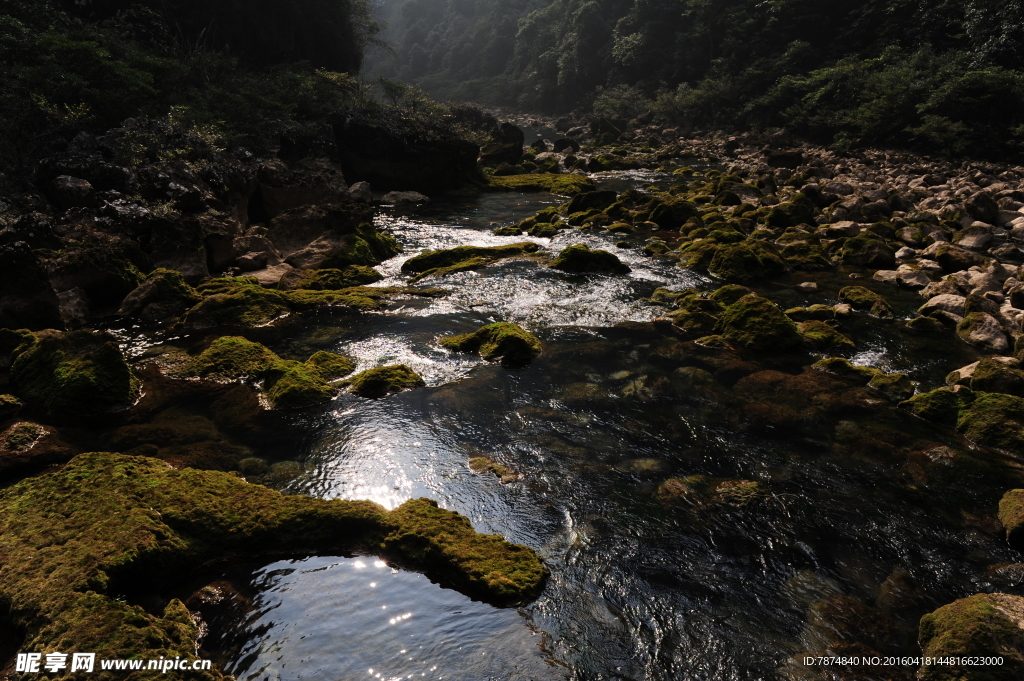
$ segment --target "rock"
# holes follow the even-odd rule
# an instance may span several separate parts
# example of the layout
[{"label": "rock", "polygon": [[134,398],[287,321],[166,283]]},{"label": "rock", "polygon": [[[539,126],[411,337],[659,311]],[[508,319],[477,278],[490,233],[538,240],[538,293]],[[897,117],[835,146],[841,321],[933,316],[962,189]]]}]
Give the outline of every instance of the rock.
[{"label": "rock", "polygon": [[925,250],[924,255],[932,257],[938,262],[945,274],[969,269],[974,266],[985,266],[989,260],[958,246],[947,244],[940,244],[933,252],[929,253],[930,248]]},{"label": "rock", "polygon": [[847,359],[838,357],[820,359],[812,365],[813,369],[821,371],[866,385],[872,379],[882,373],[880,370],[870,367],[854,365]]},{"label": "rock", "polygon": [[328,232],[310,242],[306,247],[293,253],[286,258],[286,263],[297,269],[312,269],[339,268],[351,265],[375,265],[401,252],[396,240],[388,235],[375,232],[371,227],[355,233],[339,234],[335,232]]},{"label": "rock", "polygon": [[571,199],[566,207],[566,214],[569,215],[591,209],[603,210],[614,204],[617,200],[617,195],[614,191],[608,190],[596,191],[585,192],[577,194]]},{"label": "rock", "polygon": [[272,219],[267,228],[267,236],[281,256],[286,257],[302,249],[322,235],[329,234],[339,237],[346,235],[366,233],[372,230],[373,210],[369,205],[353,203],[307,206],[286,210]]},{"label": "rock", "polygon": [[148,260],[135,242],[122,238],[118,238],[98,246],[78,249],[69,249],[47,263],[50,279],[54,289],[59,292],[77,288],[84,290],[91,304],[101,307],[111,306],[118,307],[129,293],[139,286],[145,278],[144,272],[150,271]]},{"label": "rock", "polygon": [[193,331],[223,327],[233,327],[248,328],[265,325],[278,318],[288,314],[290,309],[287,297],[281,292],[264,288],[252,277],[212,279],[198,288],[203,297],[201,301],[185,313],[181,320],[183,328]]},{"label": "rock", "polygon": [[[409,500],[391,512],[372,502],[287,495],[222,472],[171,468],[166,462],[147,457],[94,453],[77,456],[65,467],[26,480],[0,497],[0,551],[5,557],[5,579],[0,586],[0,601],[18,600],[26,638],[44,650],[88,650],[100,643],[110,655],[158,657],[163,651],[196,651],[201,633],[184,604],[176,598],[150,611],[115,598],[106,587],[111,574],[145,572],[153,581],[170,582],[182,574],[182,566],[255,559],[262,555],[299,556],[316,553],[344,555],[371,547],[383,560],[415,569],[470,596],[498,606],[515,605],[538,595],[548,574],[534,550],[504,541],[500,536],[476,534],[469,520],[426,499]],[[205,672],[201,675],[211,681],[227,679],[219,673]],[[45,535],[59,551],[39,545]],[[86,547],[81,537],[91,537]]]},{"label": "rock", "polygon": [[610,272],[620,274],[630,273],[630,268],[619,260],[614,254],[603,250],[592,250],[582,244],[574,244],[563,249],[550,264],[549,267],[572,273],[595,272]]},{"label": "rock", "polygon": [[952,426],[956,423],[962,400],[958,394],[949,388],[940,388],[929,392],[917,394],[900,403],[899,407],[908,411],[926,420],[948,426]]},{"label": "rock", "polygon": [[430,199],[426,196],[417,192],[409,191],[392,191],[385,194],[382,198],[382,203],[392,205],[419,205],[429,203]]},{"label": "rock", "polygon": [[873,280],[878,282],[895,286],[899,283],[899,272],[896,270],[877,270],[872,276]]},{"label": "rock", "polygon": [[964,307],[967,299],[963,296],[951,294],[941,294],[931,298],[923,305],[919,308],[918,313],[922,315],[930,315],[937,310],[943,311],[962,317],[965,315]]},{"label": "rock", "polygon": [[57,420],[68,421],[121,411],[131,406],[139,396],[140,383],[131,372],[113,336],[105,333],[82,330],[63,333],[48,330],[37,333],[34,342],[22,348],[12,364],[10,378],[18,396],[28,404]]},{"label": "rock", "polygon": [[307,205],[336,203],[348,199],[349,193],[340,166],[331,160],[324,158],[309,158],[298,162],[291,168],[278,159],[265,162],[259,167],[256,175],[259,195],[266,218],[272,218],[289,209]]},{"label": "rock", "polygon": [[479,268],[501,259],[527,255],[541,250],[538,244],[528,241],[493,247],[463,246],[451,249],[426,251],[407,260],[402,264],[401,271],[405,273],[414,273],[418,275],[416,279],[432,276],[440,276],[456,272]]},{"label": "rock", "polygon": [[895,315],[885,298],[869,289],[859,286],[849,286],[840,290],[839,297],[842,302],[851,305],[854,309],[867,310],[873,315],[885,319],[893,319]]},{"label": "rock", "polygon": [[876,390],[895,402],[902,402],[911,399],[915,392],[915,388],[913,384],[906,375],[901,373],[889,374],[883,374],[879,373],[873,377],[868,383],[868,387]]},{"label": "rock", "polygon": [[819,291],[819,285],[815,282],[803,282],[798,284],[795,288],[804,293],[813,293]]},{"label": "rock", "polygon": [[316,366],[296,361],[281,360],[274,363],[263,372],[265,394],[273,407],[279,409],[293,409],[302,408],[328,401],[337,394],[337,390],[326,381]]},{"label": "rock", "polygon": [[976,220],[989,224],[993,224],[998,221],[1000,208],[997,203],[991,196],[984,192],[978,192],[969,198],[964,204],[968,214]]},{"label": "rock", "polygon": [[553,150],[556,152],[561,153],[569,150],[574,153],[580,151],[580,146],[578,142],[572,139],[566,138],[559,138],[554,140],[553,145]]},{"label": "rock", "polygon": [[91,183],[84,179],[74,177],[67,175],[60,175],[53,179],[48,186],[48,193],[51,200],[58,209],[65,210],[75,207],[89,207],[95,204],[94,189]]},{"label": "rock", "polygon": [[1000,522],[1005,530],[1007,542],[1018,551],[1024,550],[1024,489],[1011,489],[1004,494],[1000,501],[998,514]]},{"label": "rock", "polygon": [[484,360],[491,361],[501,359],[503,364],[510,365],[524,364],[541,353],[541,344],[539,340],[516,324],[501,322],[484,326],[472,333],[444,338],[440,340],[441,345],[450,349],[463,352],[477,352]]},{"label": "rock", "polygon": [[21,411],[23,404],[16,396],[8,394],[0,394],[0,422],[8,420],[16,416]]},{"label": "rock", "polygon": [[795,169],[803,163],[803,153],[798,150],[772,150],[765,152],[765,162],[769,167]]},{"label": "rock", "polygon": [[472,457],[469,461],[469,466],[474,473],[491,473],[495,475],[499,478],[501,483],[506,484],[518,480],[521,476],[515,473],[512,469],[500,464],[485,456]]},{"label": "rock", "polygon": [[958,419],[957,428],[972,440],[981,444],[1019,452],[1024,446],[1024,398],[996,393],[983,393],[977,395],[969,407],[961,410]]},{"label": "rock", "polygon": [[216,339],[201,353],[193,358],[175,373],[180,375],[230,380],[261,377],[273,364],[281,361],[277,355],[263,345],[238,336],[224,336]]},{"label": "rock", "polygon": [[496,174],[488,178],[488,189],[498,191],[517,191],[522,192],[543,191],[565,196],[572,196],[592,191],[596,187],[590,178],[583,174],[569,173],[554,174],[550,173],[525,173],[503,177]]},{"label": "rock", "polygon": [[351,358],[336,354],[324,351],[318,351],[311,356],[305,363],[315,369],[325,381],[331,381],[336,380],[348,375],[354,371],[356,364]]},{"label": "rock", "polygon": [[799,350],[804,344],[796,325],[781,309],[769,300],[754,294],[748,294],[729,304],[719,318],[717,329],[720,335],[729,341],[752,350],[773,353]]},{"label": "rock", "polygon": [[391,365],[363,371],[346,381],[352,393],[363,397],[375,399],[405,390],[425,386],[423,379],[406,365]]},{"label": "rock", "polygon": [[286,289],[327,290],[335,290],[375,283],[385,278],[378,271],[370,267],[358,265],[350,265],[341,269],[335,268],[308,270],[293,270],[280,279],[280,287]]},{"label": "rock", "polygon": [[[1006,394],[1024,397],[1024,372],[1019,367],[1019,363],[1011,358],[984,358],[974,365],[968,376],[963,375],[963,369],[957,372],[962,380],[969,377],[969,386],[973,392],[985,392]],[[1012,360],[1010,363],[1004,360]]]},{"label": "rock", "polygon": [[268,254],[265,252],[258,252],[252,251],[236,257],[236,265],[241,272],[248,272],[265,269],[268,264]]},{"label": "rock", "polygon": [[896,265],[895,251],[882,240],[861,235],[847,239],[835,254],[844,263],[866,267],[873,269],[894,269]]},{"label": "rock", "polygon": [[350,200],[353,201],[366,204],[371,204],[373,201],[373,196],[371,188],[368,182],[361,181],[352,185],[349,189],[348,195]]},{"label": "rock", "polygon": [[60,301],[51,286],[46,273],[38,258],[24,242],[17,242],[9,245],[0,246],[0,271],[3,275],[0,279],[0,328],[26,328],[32,330],[51,328],[64,329],[64,322],[60,310]]},{"label": "rock", "polygon": [[[982,593],[955,601],[923,616],[919,628],[919,641],[922,656],[934,659],[949,660],[953,664],[923,665],[917,670],[920,681],[1008,681],[1024,677],[1024,654],[1021,642],[1024,637],[1024,598],[1002,593]],[[996,657],[1002,662],[997,666],[973,666],[969,664],[959,664],[961,660],[970,661]]]},{"label": "rock", "polygon": [[973,312],[966,315],[962,321],[957,325],[957,335],[966,342],[985,351],[1000,354],[1004,354],[1009,348],[1009,343],[999,323],[992,315],[982,312]]},{"label": "rock", "polygon": [[501,163],[507,163],[511,165],[516,165],[522,160],[525,141],[525,136],[521,129],[505,121],[491,133],[492,140],[480,149],[479,164],[486,166],[495,166]]},{"label": "rock", "polygon": [[983,249],[992,241],[992,235],[990,229],[991,225],[985,225],[980,223],[976,223],[963,230],[962,234],[956,241],[957,245],[964,248],[978,250]]},{"label": "rock", "polygon": [[278,287],[282,279],[286,277],[296,269],[286,263],[282,263],[261,270],[257,270],[246,273],[247,276],[256,280],[258,284],[264,287],[271,288]]},{"label": "rock", "polygon": [[89,313],[89,306],[88,297],[82,289],[75,288],[67,291],[63,291],[57,294],[60,307],[60,313],[66,328],[77,328],[85,325],[88,319]]},{"label": "rock", "polygon": [[798,323],[798,329],[805,342],[812,348],[819,351],[831,352],[854,351],[856,346],[853,341],[833,328],[823,321],[811,320]]},{"label": "rock", "polygon": [[738,243],[721,245],[716,251],[708,267],[709,273],[725,280],[742,282],[774,277],[787,272],[787,266],[773,245],[756,239],[747,239]]},{"label": "rock", "polygon": [[931,278],[928,273],[922,270],[909,270],[905,271],[898,271],[897,278],[899,284],[905,287],[915,289],[920,289],[925,287],[932,283]]}]

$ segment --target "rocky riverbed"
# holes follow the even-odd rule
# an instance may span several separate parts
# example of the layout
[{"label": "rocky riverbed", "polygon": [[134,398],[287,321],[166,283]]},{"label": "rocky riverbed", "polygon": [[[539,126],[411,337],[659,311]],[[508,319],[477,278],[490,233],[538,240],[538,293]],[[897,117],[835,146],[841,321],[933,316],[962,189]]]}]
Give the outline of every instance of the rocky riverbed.
[{"label": "rocky riverbed", "polygon": [[[547,658],[574,679],[619,670],[620,678],[751,678],[768,673],[791,679],[832,678],[800,663],[805,655],[1003,655],[1000,670],[907,665],[883,673],[860,664],[824,672],[844,678],[1018,678],[1024,664],[1019,625],[1024,434],[1024,271],[1024,167],[938,160],[876,149],[845,157],[784,136],[700,133],[595,120],[538,122],[534,140],[509,124],[497,129],[477,162],[462,144],[436,137],[371,162],[349,120],[334,123],[334,143],[261,158],[244,149],[220,151],[171,128],[140,120],[98,136],[83,134],[6,194],[0,252],[1,473],[8,487],[0,496],[4,574],[0,598],[24,647],[91,647],[115,657],[185,654],[202,646],[202,594],[174,596],[176,580],[215,562],[334,552],[373,553],[496,606],[533,602],[526,613],[546,636]],[[455,433],[466,474],[495,486],[482,511],[439,484],[433,487],[449,512],[424,499],[384,505],[281,494],[269,487],[336,498],[301,474],[319,454],[307,431],[330,433],[344,406],[365,419],[408,411],[407,428],[432,419]],[[534,196],[455,229],[448,222],[482,210],[488,196]],[[599,634],[575,632],[577,594],[607,621]],[[575,555],[586,571],[608,564],[627,589],[616,603],[613,575],[573,577]],[[656,571],[625,547],[654,551],[660,535],[670,546]],[[761,602],[750,622],[736,609],[745,588]],[[519,504],[574,521],[533,518],[516,525]],[[359,350],[386,340],[405,345],[403,352]],[[301,442],[307,456],[272,456]],[[346,167],[373,180],[349,184]]]}]

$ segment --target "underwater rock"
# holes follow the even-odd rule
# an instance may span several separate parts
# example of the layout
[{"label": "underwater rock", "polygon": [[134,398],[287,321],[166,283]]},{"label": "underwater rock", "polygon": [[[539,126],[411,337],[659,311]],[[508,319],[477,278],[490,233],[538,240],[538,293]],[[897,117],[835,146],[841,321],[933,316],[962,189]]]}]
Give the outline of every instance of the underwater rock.
[{"label": "underwater rock", "polygon": [[11,381],[17,394],[26,404],[38,409],[58,420],[69,420],[121,411],[131,406],[139,396],[140,384],[129,368],[113,336],[106,333],[81,330],[63,333],[49,330],[36,333],[34,342],[21,348],[11,367]]},{"label": "underwater rock", "polygon": [[202,300],[200,294],[186,282],[180,273],[167,269],[159,268],[150,273],[143,282],[124,299],[118,312],[121,317],[134,317],[146,323],[155,323],[178,317]]},{"label": "underwater rock", "polygon": [[[495,605],[512,605],[538,594],[548,573],[534,551],[492,535],[476,534],[468,520],[425,499],[410,500],[390,513],[371,501],[324,500],[280,493],[226,473],[189,469],[175,470],[156,459],[101,453],[82,454],[61,470],[26,480],[0,492],[0,552],[6,555],[0,599],[12,605],[14,624],[25,633],[24,645],[33,650],[88,650],[119,658],[194,656],[199,632],[183,603],[173,598],[165,608],[151,613],[116,596],[137,579],[156,590],[175,582],[183,575],[212,560],[289,553],[368,551],[382,555],[394,564],[424,571],[432,579]],[[43,532],[62,550],[51,551],[37,541]],[[227,679],[216,670],[203,677],[212,680]]]},{"label": "underwater rock", "polygon": [[363,397],[376,399],[405,390],[426,386],[422,378],[406,365],[390,365],[363,371],[346,381],[352,393]]},{"label": "underwater rock", "polygon": [[895,314],[884,297],[862,286],[849,286],[840,290],[839,295],[840,300],[858,310],[867,310],[874,316],[885,319],[893,319]]},{"label": "underwater rock", "polygon": [[474,473],[484,473],[489,472],[495,475],[499,478],[501,483],[506,484],[518,480],[521,476],[511,469],[503,465],[497,463],[488,457],[483,456],[480,456],[469,459],[469,466]]},{"label": "underwater rock", "polygon": [[608,272],[623,274],[630,272],[630,268],[619,260],[617,256],[607,251],[601,250],[592,250],[581,243],[569,246],[562,250],[550,264],[551,268],[573,273],[596,272]]},{"label": "underwater rock", "polygon": [[768,496],[769,490],[763,483],[747,480],[735,480],[714,478],[703,475],[694,475],[681,478],[671,478],[659,485],[656,494],[657,498],[666,503],[685,503],[697,507],[731,506],[736,507],[745,507]]},{"label": "underwater rock", "polygon": [[464,352],[477,352],[484,360],[491,361],[501,359],[503,364],[520,364],[528,362],[541,353],[541,343],[535,336],[513,323],[500,322],[484,326],[472,333],[443,338],[440,341],[441,345],[449,349]]},{"label": "underwater rock", "polygon": [[[917,673],[920,681],[1010,681],[1024,677],[1024,606],[1024,598],[1002,593],[981,593],[947,604],[920,618],[919,641],[922,655],[936,659],[950,659],[954,664],[922,665]],[[959,664],[957,658],[980,658],[999,657],[1003,661],[1001,665],[972,666]]]}]

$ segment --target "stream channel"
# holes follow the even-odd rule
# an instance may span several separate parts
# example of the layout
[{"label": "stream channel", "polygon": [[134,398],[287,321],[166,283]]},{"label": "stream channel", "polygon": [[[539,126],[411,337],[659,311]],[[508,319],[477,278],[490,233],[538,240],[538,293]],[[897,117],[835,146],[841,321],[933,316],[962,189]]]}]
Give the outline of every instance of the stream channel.
[{"label": "stream channel", "polygon": [[[257,453],[287,473],[274,485],[284,491],[326,498],[371,499],[389,508],[423,495],[470,518],[475,528],[536,549],[552,573],[540,598],[518,609],[497,609],[433,584],[420,574],[396,571],[371,557],[319,556],[242,566],[224,572],[252,603],[243,616],[212,623],[203,648],[221,654],[227,671],[241,680],[446,679],[465,681],[496,679],[742,680],[800,678],[791,658],[828,647],[807,611],[813,601],[840,593],[877,605],[896,575],[912,576],[917,599],[891,610],[898,627],[894,652],[916,654],[916,618],[945,602],[992,587],[984,581],[985,566],[1014,561],[998,536],[941,516],[941,501],[908,484],[899,466],[835,454],[831,433],[775,433],[749,428],[712,392],[689,389],[668,358],[680,340],[650,330],[666,309],[643,301],[657,288],[716,287],[708,278],[642,253],[643,239],[585,233],[569,229],[537,242],[552,253],[575,242],[613,251],[633,269],[629,275],[572,275],[549,269],[534,260],[515,259],[421,284],[450,290],[444,298],[399,299],[382,313],[303,320],[284,337],[259,338],[283,357],[304,357],[319,349],[351,355],[362,369],[403,362],[423,376],[429,386],[374,401],[343,393],[328,405],[296,413],[306,438]],[[423,250],[512,243],[528,237],[497,237],[491,231],[565,199],[545,194],[498,193],[407,210],[384,208],[378,226],[401,241],[405,253],[379,266],[385,285],[405,285],[400,263]],[[974,359],[970,349],[920,345],[874,326],[862,328],[853,362],[908,373],[926,389],[939,386],[945,373]],[[697,475],[766,482],[772,497],[755,507],[697,513],[661,502],[655,492],[666,479]],[[442,349],[438,337],[469,332],[494,321],[516,322],[542,339],[546,351],[526,367],[510,369]],[[757,289],[785,307],[831,302],[843,273],[791,274]],[[597,178],[602,188],[623,189],[670,181],[670,176],[621,173]],[[513,469],[522,477],[511,483],[469,470],[468,459],[482,454]],[[922,426],[921,438],[962,449],[955,435]],[[906,316],[920,302],[912,292],[893,292],[890,300]],[[810,279],[822,282],[822,294],[800,294],[792,285]]]}]

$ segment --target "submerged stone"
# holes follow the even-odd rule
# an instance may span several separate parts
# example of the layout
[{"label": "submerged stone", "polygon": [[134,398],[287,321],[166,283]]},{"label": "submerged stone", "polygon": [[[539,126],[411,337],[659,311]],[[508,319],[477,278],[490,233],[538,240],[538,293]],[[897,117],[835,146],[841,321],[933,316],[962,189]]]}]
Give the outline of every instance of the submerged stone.
[{"label": "submerged stone", "polygon": [[484,473],[488,472],[492,473],[498,477],[502,483],[507,483],[517,481],[520,476],[511,469],[506,466],[497,463],[488,457],[482,456],[478,456],[469,460],[469,467],[476,473]]},{"label": "submerged stone", "polygon": [[393,393],[424,386],[426,385],[422,378],[406,365],[400,364],[374,368],[359,373],[346,382],[350,387],[350,391],[357,395],[368,398],[381,398]]},{"label": "submerged stone", "polygon": [[527,362],[541,353],[541,342],[534,336],[514,323],[500,322],[482,327],[473,333],[442,338],[440,342],[443,347],[462,352],[476,352],[484,359],[490,361],[501,359],[504,364],[515,364]]}]

